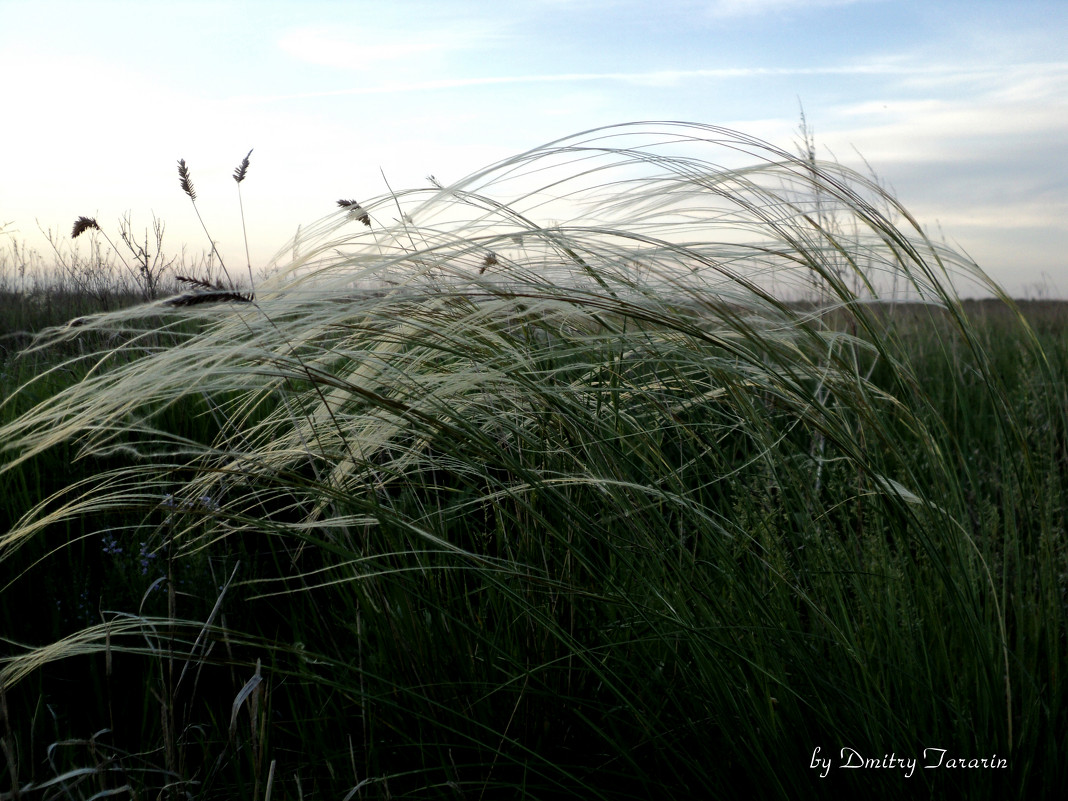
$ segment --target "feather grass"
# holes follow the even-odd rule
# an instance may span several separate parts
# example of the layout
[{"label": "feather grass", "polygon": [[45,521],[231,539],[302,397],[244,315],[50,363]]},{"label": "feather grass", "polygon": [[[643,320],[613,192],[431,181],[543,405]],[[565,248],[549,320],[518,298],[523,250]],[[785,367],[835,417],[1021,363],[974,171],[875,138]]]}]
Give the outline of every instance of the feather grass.
[{"label": "feather grass", "polygon": [[[249,740],[257,786],[276,786],[289,771],[333,793],[574,795],[598,798],[671,794],[819,796],[805,769],[814,745],[902,751],[915,737],[1015,755],[1024,744],[1052,755],[1041,731],[1061,713],[1043,712],[1034,676],[1053,652],[1027,656],[1015,646],[1011,567],[993,551],[986,528],[970,524],[970,485],[958,466],[959,442],[896,327],[894,311],[904,301],[975,376],[1001,444],[1022,455],[1012,479],[1029,488],[1039,480],[1026,431],[954,286],[966,280],[1001,293],[976,265],[927,238],[918,222],[875,182],[834,163],[818,163],[715,125],[649,123],[588,131],[493,165],[454,185],[387,193],[363,206],[351,200],[303,234],[297,258],[244,308],[167,303],[97,318],[90,325],[132,332],[202,313],[198,332],[158,349],[130,337],[113,363],[0,428],[7,468],[50,449],[76,442],[88,456],[137,455],[29,513],[3,539],[5,558],[57,520],[141,504],[143,525],[157,526],[165,493],[173,497],[163,529],[177,564],[216,554],[245,554],[247,579],[228,585],[229,637],[244,644],[244,672],[231,685],[230,723],[270,676],[274,758],[258,733]],[[5,660],[2,675],[15,684],[68,653],[100,652],[103,629],[93,628]],[[176,436],[156,424],[158,410],[202,394],[225,421],[205,442]],[[976,793],[1037,786],[1036,762],[1006,778],[968,775]],[[234,291],[188,280],[195,298],[246,299]],[[935,794],[951,780],[926,771],[916,781]],[[387,208],[400,212],[396,225],[366,230]],[[1050,633],[1065,623],[1062,609],[1049,618]]]}]

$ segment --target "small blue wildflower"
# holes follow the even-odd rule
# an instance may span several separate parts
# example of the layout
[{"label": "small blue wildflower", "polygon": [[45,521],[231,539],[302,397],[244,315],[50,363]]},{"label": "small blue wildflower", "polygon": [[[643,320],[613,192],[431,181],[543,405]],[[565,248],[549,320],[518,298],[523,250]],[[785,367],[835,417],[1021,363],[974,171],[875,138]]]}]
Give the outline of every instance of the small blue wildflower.
[{"label": "small blue wildflower", "polygon": [[102,548],[104,553],[108,555],[120,555],[124,552],[121,546],[120,546],[116,537],[110,533],[103,534],[103,544]]},{"label": "small blue wildflower", "polygon": [[140,549],[139,558],[141,569],[141,575],[143,576],[147,575],[150,565],[156,559],[157,554],[149,550],[148,545],[144,542],[140,542]]}]

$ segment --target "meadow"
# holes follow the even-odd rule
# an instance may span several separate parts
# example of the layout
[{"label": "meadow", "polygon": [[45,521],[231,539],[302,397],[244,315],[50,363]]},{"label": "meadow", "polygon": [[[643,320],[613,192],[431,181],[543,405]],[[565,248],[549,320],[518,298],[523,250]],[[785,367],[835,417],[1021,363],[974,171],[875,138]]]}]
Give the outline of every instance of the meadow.
[{"label": "meadow", "polygon": [[[1032,798],[1068,787],[1065,669],[1068,665],[1068,307],[1056,301],[1013,301],[969,259],[938,242],[872,177],[714,126],[653,122],[585,132],[493,165],[465,179],[347,201],[285,248],[258,281],[212,254],[188,267],[126,244],[133,262],[110,263],[106,228],[80,223],[92,256],[61,262],[54,281],[30,285],[18,269],[0,275],[0,798],[603,798],[822,798],[834,789],[875,798]],[[107,274],[95,295],[70,278]],[[184,161],[180,189],[196,200]]]}]

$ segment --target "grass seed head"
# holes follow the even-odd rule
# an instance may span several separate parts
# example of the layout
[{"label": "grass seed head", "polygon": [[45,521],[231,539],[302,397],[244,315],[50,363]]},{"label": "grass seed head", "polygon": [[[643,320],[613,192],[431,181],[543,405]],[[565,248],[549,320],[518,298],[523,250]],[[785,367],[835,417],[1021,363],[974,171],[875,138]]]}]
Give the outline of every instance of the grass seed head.
[{"label": "grass seed head", "polygon": [[225,288],[219,280],[214,284],[204,280],[181,275],[177,275],[175,278],[177,282],[188,284],[202,290],[223,290]]},{"label": "grass seed head", "polygon": [[180,179],[180,188],[195,202],[196,198],[195,191],[192,184],[189,171],[183,158],[178,160],[178,171]]},{"label": "grass seed head", "polygon": [[337,201],[338,206],[349,210],[351,219],[357,219],[365,225],[370,227],[371,223],[369,216],[361,206],[358,201],[350,199],[348,200],[342,199]]},{"label": "grass seed head", "polygon": [[175,296],[164,301],[164,305],[174,307],[185,307],[199,305],[221,303],[252,303],[254,299],[252,295],[228,290],[208,290],[206,291],[194,291]]},{"label": "grass seed head", "polygon": [[242,182],[245,178],[249,164],[249,158],[253,149],[251,149],[235,170],[233,176],[234,180],[238,183]]},{"label": "grass seed head", "polygon": [[95,218],[79,216],[75,222],[72,231],[72,238],[76,238],[85,231],[90,229],[101,230]]},{"label": "grass seed head", "polygon": [[498,265],[499,261],[497,255],[493,252],[489,252],[484,258],[481,266],[479,272],[480,275],[484,274],[487,268]]},{"label": "grass seed head", "polygon": [[205,280],[182,275],[174,276],[179,283],[188,285],[193,288],[189,291],[165,300],[165,306],[179,307],[226,302],[250,303],[255,299],[251,293],[246,294],[227,289],[218,279],[214,284]]}]

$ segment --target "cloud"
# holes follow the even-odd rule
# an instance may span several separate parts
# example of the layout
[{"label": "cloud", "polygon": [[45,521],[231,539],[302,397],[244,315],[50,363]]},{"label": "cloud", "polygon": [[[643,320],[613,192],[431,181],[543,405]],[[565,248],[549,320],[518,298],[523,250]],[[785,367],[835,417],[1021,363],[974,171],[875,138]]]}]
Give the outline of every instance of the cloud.
[{"label": "cloud", "polygon": [[880,0],[715,0],[709,6],[706,13],[710,16],[718,18],[733,17],[760,16],[772,13],[813,10],[818,9],[851,5]]},{"label": "cloud", "polygon": [[642,72],[585,72],[530,74],[525,75],[460,77],[415,81],[386,81],[341,89],[278,95],[244,95],[230,98],[231,101],[251,103],[338,96],[407,93],[499,85],[600,82],[615,82],[641,86],[660,87],[673,86],[688,80],[709,79],[715,80],[766,77],[877,75],[920,75],[928,72],[929,68],[912,68],[890,64],[874,63],[823,67],[770,68],[754,67],[677,70],[658,70]]},{"label": "cloud", "polygon": [[994,70],[984,67],[972,69],[928,68],[922,76],[913,76],[901,83],[911,86],[913,98],[875,100],[843,105],[833,112],[845,125],[839,126],[838,145],[845,136],[866,155],[880,161],[949,162],[993,158],[1019,147],[1032,148],[1050,141],[1063,141],[1068,129],[1068,65],[1059,63],[1027,64]]}]

